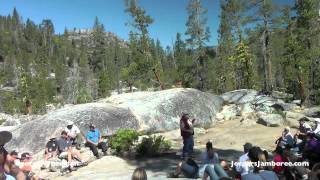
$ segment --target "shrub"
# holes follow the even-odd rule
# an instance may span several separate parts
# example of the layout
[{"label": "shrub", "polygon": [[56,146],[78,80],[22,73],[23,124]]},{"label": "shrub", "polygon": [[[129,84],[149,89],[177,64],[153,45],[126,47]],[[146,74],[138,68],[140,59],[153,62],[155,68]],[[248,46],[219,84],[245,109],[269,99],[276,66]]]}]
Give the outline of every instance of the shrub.
[{"label": "shrub", "polygon": [[143,138],[141,143],[137,145],[137,153],[144,156],[154,156],[159,155],[164,152],[170,149],[171,147],[171,142],[168,140],[164,140],[166,139],[162,136],[157,136],[153,135],[155,136],[148,136],[147,138]]},{"label": "shrub", "polygon": [[116,150],[119,154],[119,152],[124,152],[129,151],[130,147],[134,144],[134,142],[138,140],[139,133],[136,131],[132,129],[119,129],[114,135],[114,136],[110,138],[110,144],[111,148]]}]

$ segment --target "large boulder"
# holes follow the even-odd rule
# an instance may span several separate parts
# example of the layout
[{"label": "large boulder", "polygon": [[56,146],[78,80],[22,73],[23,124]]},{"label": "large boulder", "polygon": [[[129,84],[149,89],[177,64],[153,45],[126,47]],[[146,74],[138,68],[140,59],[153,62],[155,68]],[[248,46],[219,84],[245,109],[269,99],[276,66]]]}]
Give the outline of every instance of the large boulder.
[{"label": "large boulder", "polygon": [[287,125],[289,125],[291,127],[299,127],[299,123],[298,120],[304,117],[305,117],[305,115],[297,112],[285,111],[286,119]]},{"label": "large boulder", "polygon": [[273,106],[276,104],[285,104],[285,103],[282,99],[278,99],[272,96],[261,94],[258,91],[249,89],[242,89],[238,90],[227,92],[221,95],[221,96],[227,104],[235,104],[240,106],[242,110],[241,114],[251,113],[257,111],[259,111],[267,113],[273,113],[277,109]]},{"label": "large boulder", "polygon": [[223,106],[223,108],[221,112],[220,113],[223,117],[224,120],[230,120],[234,119],[238,116],[240,116],[240,110],[239,106],[235,105],[236,104],[233,104],[229,105]]},{"label": "large boulder", "polygon": [[241,90],[236,90],[228,92],[225,93],[221,95],[222,99],[228,103],[237,104],[242,104],[249,103],[255,100],[255,99],[258,94],[259,93],[255,90],[247,89],[239,89]]},{"label": "large boulder", "polygon": [[284,118],[279,114],[270,114],[262,113],[258,113],[258,115],[259,119],[258,119],[257,123],[267,126],[276,127],[276,126],[280,126],[285,124]]},{"label": "large boulder", "polygon": [[73,121],[80,129],[84,134],[88,129],[88,124],[93,123],[99,128],[103,135],[113,134],[118,128],[132,128],[140,131],[149,132],[158,132],[176,129],[179,127],[179,122],[182,112],[188,112],[191,117],[196,119],[196,125],[203,128],[211,125],[215,120],[215,114],[220,111],[223,101],[220,97],[216,96],[193,89],[184,89],[180,88],[154,92],[140,92],[117,95],[100,101],[100,102],[76,105],[68,105],[61,109],[55,110],[34,120],[27,122],[12,130],[13,135],[13,139],[8,146],[21,151],[26,151],[37,152],[44,148],[46,141],[53,135],[58,136],[62,129],[67,126],[68,121]]},{"label": "large boulder", "polygon": [[138,129],[139,125],[137,120],[130,111],[130,110],[113,106],[114,105],[103,103],[89,103],[79,105],[69,106],[49,113],[32,121],[28,122],[13,130],[13,138],[8,145],[11,149],[17,149],[20,151],[24,151],[37,152],[44,148],[45,144],[51,136],[58,136],[62,130],[67,125],[68,121],[72,121],[80,128],[82,132],[87,132],[89,123],[94,123],[98,127],[102,133],[102,135],[111,134],[115,131],[120,128],[131,128]]},{"label": "large boulder", "polygon": [[303,114],[306,116],[310,117],[319,118],[320,116],[320,107],[311,107],[313,108],[308,108],[303,111]]},{"label": "large boulder", "polygon": [[140,130],[154,132],[171,130],[179,128],[179,122],[182,112],[189,113],[191,117],[196,119],[196,126],[207,127],[211,125],[215,120],[216,113],[220,111],[224,100],[218,96],[192,89],[176,88],[162,91],[150,92],[139,92],[116,95],[101,101],[104,102],[111,103],[119,107],[129,109],[133,113],[140,123]]}]

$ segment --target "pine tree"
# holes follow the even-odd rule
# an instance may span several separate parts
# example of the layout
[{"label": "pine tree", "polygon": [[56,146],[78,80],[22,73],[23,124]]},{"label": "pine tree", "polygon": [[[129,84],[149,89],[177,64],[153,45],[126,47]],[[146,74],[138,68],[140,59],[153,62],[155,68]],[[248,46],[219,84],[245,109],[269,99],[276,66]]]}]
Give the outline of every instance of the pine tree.
[{"label": "pine tree", "polygon": [[194,74],[196,77],[196,82],[198,82],[197,87],[202,90],[205,90],[207,85],[206,68],[207,61],[206,63],[205,61],[206,57],[205,56],[205,43],[208,42],[210,36],[209,33],[209,29],[206,24],[207,22],[206,13],[207,15],[207,10],[203,8],[201,4],[201,0],[190,0],[188,7],[187,5],[188,19],[186,25],[187,26],[187,30],[185,34],[190,37],[186,40],[186,41],[190,48],[194,51],[193,64]]}]

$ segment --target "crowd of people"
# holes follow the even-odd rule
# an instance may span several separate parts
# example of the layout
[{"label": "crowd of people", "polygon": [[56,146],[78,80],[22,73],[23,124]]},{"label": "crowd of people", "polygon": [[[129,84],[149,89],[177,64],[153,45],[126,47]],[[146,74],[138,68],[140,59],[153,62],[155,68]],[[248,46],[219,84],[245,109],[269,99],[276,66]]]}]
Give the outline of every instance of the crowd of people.
[{"label": "crowd of people", "polygon": [[[206,143],[206,150],[203,152],[201,162],[196,161],[193,150],[194,146],[194,124],[196,120],[190,118],[189,114],[184,113],[181,118],[180,123],[180,130],[183,142],[182,155],[181,154],[182,161],[178,163],[174,172],[169,172],[167,178],[177,178],[182,176],[188,178],[198,178],[214,180],[232,179],[243,180],[266,180],[291,179],[296,180],[300,179],[305,180],[309,179],[313,180],[320,179],[320,119],[314,118],[315,125],[310,125],[311,120],[305,117],[300,119],[298,130],[294,135],[289,127],[285,127],[280,137],[275,141],[276,147],[271,153],[263,149],[248,142],[243,145],[243,153],[234,164],[220,158],[218,153],[214,150],[213,145],[210,141]],[[89,130],[83,138],[80,129],[72,122],[69,123],[61,133],[59,138],[53,136],[46,144],[44,158],[45,162],[49,161],[53,158],[65,159],[68,163],[67,169],[71,171],[76,170],[75,165],[80,166],[84,166],[88,164],[81,155],[80,151],[82,144],[89,148],[97,159],[107,154],[108,145],[102,138],[100,131],[96,128],[94,124],[89,124]],[[0,134],[0,179],[14,180],[37,179],[43,179],[35,174],[34,175],[31,164],[32,157],[31,153],[25,152],[20,154],[16,151],[7,152],[4,145],[12,139],[12,133],[3,130]],[[146,180],[147,176],[146,171],[142,168],[137,168],[132,175],[132,180]],[[98,149],[102,149],[102,154],[99,153]],[[44,163],[42,169],[46,168]]]},{"label": "crowd of people", "polygon": [[197,164],[192,155],[193,153],[194,132],[193,127],[195,120],[190,118],[188,114],[183,114],[180,123],[180,127],[183,144],[182,157],[183,161],[178,164],[176,170],[168,174],[168,177],[176,178],[183,174],[184,177],[191,178],[198,178],[214,180],[225,179],[250,180],[276,180],[281,179],[296,180],[300,179],[305,180],[309,179],[314,180],[320,179],[320,118],[314,118],[314,128],[309,124],[310,120],[306,117],[299,119],[299,127],[297,132],[293,135],[289,127],[285,127],[280,137],[275,141],[276,147],[271,153],[257,146],[254,146],[250,143],[244,143],[244,154],[239,157],[236,164],[231,164],[219,158],[219,155],[213,150],[213,146],[211,142],[207,142],[206,147],[206,151],[203,155],[202,162]]},{"label": "crowd of people", "polygon": [[[96,128],[94,124],[89,124],[89,130],[83,138],[79,128],[72,122],[68,122],[68,123],[64,130],[63,129],[59,137],[51,137],[45,146],[44,159],[44,163],[41,168],[42,169],[48,168],[46,164],[51,160],[56,158],[67,161],[66,166],[63,170],[75,171],[77,167],[81,166],[85,166],[89,163],[83,159],[80,152],[81,146],[83,144],[90,149],[95,157],[99,159],[102,155],[107,155],[107,151],[108,147],[106,142],[103,141],[100,131]],[[0,180],[4,179],[13,180],[15,179],[20,180],[26,180],[30,179],[35,180],[39,180],[44,179],[34,174],[31,164],[32,159],[32,155],[28,152],[20,153],[14,150],[9,153],[5,148],[5,144],[11,140],[12,136],[10,132],[5,131],[1,131],[0,134]],[[99,154],[98,149],[102,149],[103,154]],[[85,138],[85,143],[81,142]]]}]

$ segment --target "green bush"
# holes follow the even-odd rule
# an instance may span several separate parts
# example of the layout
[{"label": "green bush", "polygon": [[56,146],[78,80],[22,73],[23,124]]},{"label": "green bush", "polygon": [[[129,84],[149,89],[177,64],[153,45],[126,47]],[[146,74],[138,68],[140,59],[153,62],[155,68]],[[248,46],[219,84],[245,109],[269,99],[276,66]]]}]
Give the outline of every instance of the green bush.
[{"label": "green bush", "polygon": [[164,140],[166,139],[162,136],[157,136],[153,135],[155,136],[148,136],[147,138],[143,138],[141,143],[137,145],[137,153],[144,156],[154,156],[159,155],[164,152],[169,150],[171,147],[171,142],[168,140]]},{"label": "green bush", "polygon": [[110,138],[110,144],[111,148],[116,150],[119,154],[119,152],[124,152],[129,151],[130,147],[138,140],[139,133],[136,131],[132,129],[119,129],[115,134],[114,136]]}]

